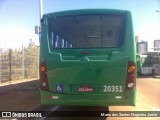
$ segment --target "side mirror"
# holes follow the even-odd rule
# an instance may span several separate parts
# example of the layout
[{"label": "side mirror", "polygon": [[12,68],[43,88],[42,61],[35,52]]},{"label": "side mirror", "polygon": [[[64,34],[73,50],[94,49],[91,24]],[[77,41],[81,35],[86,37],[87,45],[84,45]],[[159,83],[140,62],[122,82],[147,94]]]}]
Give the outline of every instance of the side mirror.
[{"label": "side mirror", "polygon": [[43,17],[40,21],[42,26],[44,26],[46,23]]}]

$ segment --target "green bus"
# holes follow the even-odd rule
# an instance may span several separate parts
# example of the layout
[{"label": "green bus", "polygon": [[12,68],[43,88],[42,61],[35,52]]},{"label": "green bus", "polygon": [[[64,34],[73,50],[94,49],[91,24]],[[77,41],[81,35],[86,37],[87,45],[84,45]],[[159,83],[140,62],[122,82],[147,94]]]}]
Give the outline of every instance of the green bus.
[{"label": "green bus", "polygon": [[144,55],[141,55],[141,57],[143,61],[142,60],[142,65],[140,73],[143,75],[153,75],[153,76],[157,74],[160,74],[160,52],[156,51],[158,52],[155,51],[153,52],[147,52],[142,54]]},{"label": "green bus", "polygon": [[147,58],[147,55],[139,54],[136,55],[137,63],[137,74],[140,75],[142,74],[142,70],[143,66],[144,63],[146,58]]},{"label": "green bus", "polygon": [[70,106],[113,106],[117,105],[128,106],[135,106],[136,98],[136,49],[134,37],[132,19],[131,12],[126,10],[100,9],[84,9],[80,10],[73,10],[51,13],[43,15],[41,22],[40,45],[40,71],[41,93],[41,104],[65,105]]}]

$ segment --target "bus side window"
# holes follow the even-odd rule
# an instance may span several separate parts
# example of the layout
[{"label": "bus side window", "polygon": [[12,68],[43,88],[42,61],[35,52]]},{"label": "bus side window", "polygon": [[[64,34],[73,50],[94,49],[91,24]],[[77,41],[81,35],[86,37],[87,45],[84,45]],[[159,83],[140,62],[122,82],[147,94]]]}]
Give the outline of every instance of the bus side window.
[{"label": "bus side window", "polygon": [[51,46],[55,47],[55,34],[56,33],[52,32],[50,34],[50,40]]},{"label": "bus side window", "polygon": [[73,46],[71,42],[70,44],[70,42],[66,40],[61,36],[57,33],[52,31],[50,34],[50,43],[52,47],[57,48],[72,48]]},{"label": "bus side window", "polygon": [[60,36],[58,34],[57,43],[58,43],[57,46],[58,48],[62,48],[62,40]]},{"label": "bus side window", "polygon": [[142,58],[141,61],[143,65],[145,61],[145,58]]},{"label": "bus side window", "polygon": [[157,64],[160,64],[160,57],[158,58],[157,59]]},{"label": "bus side window", "polygon": [[55,32],[51,32],[50,37],[50,42],[52,47],[57,47],[57,34]]},{"label": "bus side window", "polygon": [[141,58],[137,57],[137,61],[140,61],[140,59]]},{"label": "bus side window", "polygon": [[66,40],[64,40],[64,48],[66,48]]},{"label": "bus side window", "polygon": [[58,35],[56,33],[55,37],[55,41],[54,39],[55,43],[55,46],[53,46],[57,48],[58,44]]},{"label": "bus side window", "polygon": [[159,58],[155,58],[154,60],[154,64],[159,64]]},{"label": "bus side window", "polygon": [[69,48],[70,44],[67,40],[67,48]]},{"label": "bus side window", "polygon": [[62,37],[62,48],[64,48],[64,39]]},{"label": "bus side window", "polygon": [[50,35],[50,41],[52,47],[53,45],[53,39],[54,33],[52,31]]},{"label": "bus side window", "polygon": [[70,44],[70,48],[72,48],[72,44]]}]

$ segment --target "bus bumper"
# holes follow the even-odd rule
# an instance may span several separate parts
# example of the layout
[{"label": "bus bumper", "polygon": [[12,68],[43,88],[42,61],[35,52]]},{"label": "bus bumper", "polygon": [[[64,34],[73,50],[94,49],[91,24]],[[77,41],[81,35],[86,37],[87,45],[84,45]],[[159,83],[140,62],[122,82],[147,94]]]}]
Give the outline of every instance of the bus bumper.
[{"label": "bus bumper", "polygon": [[136,95],[135,90],[131,90],[133,91],[130,91],[122,93],[115,93],[103,95],[97,94],[64,94],[56,93],[45,91],[41,91],[41,104],[50,105],[59,105],[76,106],[135,106],[136,100]]}]

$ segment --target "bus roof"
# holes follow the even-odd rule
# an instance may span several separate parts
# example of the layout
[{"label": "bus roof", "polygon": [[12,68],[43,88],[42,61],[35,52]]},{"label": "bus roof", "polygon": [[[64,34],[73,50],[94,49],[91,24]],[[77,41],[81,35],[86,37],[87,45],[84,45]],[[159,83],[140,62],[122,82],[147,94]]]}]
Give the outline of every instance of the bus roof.
[{"label": "bus roof", "polygon": [[115,14],[120,15],[126,13],[130,13],[130,11],[126,10],[111,9],[78,9],[76,10],[69,10],[56,12],[45,14],[44,13],[43,17],[47,16],[50,17],[61,16],[70,15],[74,15],[89,14]]},{"label": "bus roof", "polygon": [[152,51],[154,52],[148,52],[142,54],[144,55],[155,55],[160,56],[160,51]]}]

